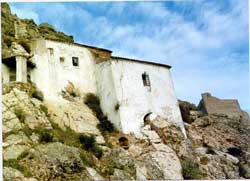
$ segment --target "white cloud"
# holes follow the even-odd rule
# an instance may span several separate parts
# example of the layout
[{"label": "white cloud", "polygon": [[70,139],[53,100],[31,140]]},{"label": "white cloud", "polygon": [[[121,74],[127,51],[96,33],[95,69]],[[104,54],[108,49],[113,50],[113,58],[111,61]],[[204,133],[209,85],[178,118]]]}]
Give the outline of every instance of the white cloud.
[{"label": "white cloud", "polygon": [[[61,30],[71,34],[73,31],[75,39],[80,42],[89,42],[93,45],[111,49],[115,55],[155,61],[172,65],[172,72],[178,98],[198,103],[201,93],[209,91],[216,96],[223,98],[237,98],[244,109],[249,109],[249,78],[248,55],[237,54],[232,50],[234,46],[241,46],[248,38],[248,4],[244,1],[230,1],[232,7],[225,12],[221,12],[215,3],[210,3],[210,1],[195,1],[194,10],[197,10],[197,22],[203,24],[205,28],[199,28],[195,21],[185,20],[186,15],[177,12],[173,12],[164,7],[164,2],[148,2],[134,3],[133,7],[127,3],[114,3],[106,4],[101,10],[107,10],[107,14],[97,15],[84,7],[68,6],[67,3],[53,4],[51,9],[47,6],[39,18],[34,7],[29,16],[42,19],[42,16],[48,16],[48,21]],[[133,15],[141,20],[127,21],[125,24],[123,21],[119,22],[120,18]],[[26,13],[25,9],[14,9],[22,17]],[[178,2],[177,4],[185,6],[185,2]],[[94,4],[98,10],[98,4]],[[78,29],[76,32],[73,27]],[[92,6],[89,3],[87,7]]]}]

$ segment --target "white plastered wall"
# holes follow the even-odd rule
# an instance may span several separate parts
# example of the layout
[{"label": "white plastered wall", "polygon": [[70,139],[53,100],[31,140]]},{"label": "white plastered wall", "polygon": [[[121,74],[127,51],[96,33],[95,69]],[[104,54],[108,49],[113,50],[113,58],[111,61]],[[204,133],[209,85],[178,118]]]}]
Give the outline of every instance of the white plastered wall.
[{"label": "white plastered wall", "polygon": [[2,74],[2,79],[3,83],[8,83],[10,80],[10,74],[9,69],[6,65],[2,63],[2,67],[1,68],[2,73],[1,76]]},{"label": "white plastered wall", "polygon": [[[113,81],[111,78],[102,79],[103,86],[109,87],[111,81],[114,85],[114,91],[105,92],[106,88],[103,87],[99,94],[103,97],[102,101],[103,109],[110,104],[110,99],[106,97],[113,97],[113,107],[115,102],[119,104],[119,120],[111,120],[118,125],[120,120],[120,127],[124,133],[140,133],[140,129],[144,124],[144,116],[149,113],[152,112],[161,116],[169,120],[177,123],[185,135],[185,131],[178,104],[174,89],[173,83],[169,69],[161,66],[148,64],[122,60],[112,60],[112,61],[101,63],[107,66],[102,65],[106,70],[106,74],[102,74],[99,78],[106,77],[108,73],[109,77],[113,77]],[[148,88],[143,85],[142,75],[145,71],[149,76],[151,84],[151,91],[148,91]],[[113,114],[117,114],[111,106],[110,108],[106,109],[110,118],[114,117]],[[113,93],[116,96],[112,96]]]},{"label": "white plastered wall", "polygon": [[96,75],[97,83],[98,97],[100,98],[101,102],[101,106],[104,113],[105,114],[107,115],[109,120],[116,126],[114,127],[121,129],[121,124],[120,119],[119,110],[115,110],[116,105],[118,102],[118,100],[116,94],[114,82],[113,75],[111,67],[111,62],[104,62],[96,64]]},{"label": "white plastered wall", "polygon": [[[40,40],[33,43],[33,60],[36,64],[36,68],[31,71],[31,79],[44,94],[46,99],[55,100],[59,100],[61,92],[67,85],[68,81],[72,82],[77,89],[81,92],[87,93],[88,92],[96,93],[96,81],[94,72],[95,70],[95,63],[93,57],[91,53],[87,48],[71,44],[52,41],[46,40]],[[79,66],[73,66],[72,61],[72,57],[79,57]],[[64,57],[64,62],[60,62],[60,57]],[[53,53],[48,49],[53,49]]]}]

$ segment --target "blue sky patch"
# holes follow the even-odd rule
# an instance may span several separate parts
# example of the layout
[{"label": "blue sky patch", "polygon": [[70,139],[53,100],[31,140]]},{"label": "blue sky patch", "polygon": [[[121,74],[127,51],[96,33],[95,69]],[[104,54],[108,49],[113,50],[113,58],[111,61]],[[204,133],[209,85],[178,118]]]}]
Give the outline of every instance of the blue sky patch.
[{"label": "blue sky patch", "polygon": [[242,108],[246,110],[250,111],[249,82],[249,46],[248,1],[240,0],[226,0],[222,1],[214,0],[201,0],[197,1],[175,1],[143,2],[84,2],[54,3],[50,2],[44,3],[10,3],[12,12],[23,18],[33,18],[38,25],[43,22],[47,22],[52,25],[58,30],[74,36],[76,42],[97,46],[113,50],[113,55],[149,60],[172,65],[172,74],[178,98],[198,104],[201,92],[210,92],[215,96],[222,98],[233,98],[238,99]]}]

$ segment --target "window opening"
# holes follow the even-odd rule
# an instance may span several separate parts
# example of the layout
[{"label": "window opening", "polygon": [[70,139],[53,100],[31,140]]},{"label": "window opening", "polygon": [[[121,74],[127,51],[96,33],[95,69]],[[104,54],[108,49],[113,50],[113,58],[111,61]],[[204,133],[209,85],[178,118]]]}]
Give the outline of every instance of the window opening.
[{"label": "window opening", "polygon": [[73,66],[79,66],[79,61],[78,57],[72,57],[72,62]]},{"label": "window opening", "polygon": [[49,54],[51,56],[55,55],[54,54],[53,48],[48,48]]},{"label": "window opening", "polygon": [[62,65],[65,61],[65,58],[64,57],[60,57],[60,62]]},{"label": "window opening", "polygon": [[151,91],[151,85],[149,76],[145,71],[142,75],[143,85],[149,88],[149,91]]}]

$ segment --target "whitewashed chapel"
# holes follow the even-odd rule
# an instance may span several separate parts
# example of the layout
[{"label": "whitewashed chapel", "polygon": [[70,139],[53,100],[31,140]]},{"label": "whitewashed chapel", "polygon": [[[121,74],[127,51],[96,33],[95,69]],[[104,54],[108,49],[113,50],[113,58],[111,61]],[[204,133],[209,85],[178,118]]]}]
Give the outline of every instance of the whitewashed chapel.
[{"label": "whitewashed chapel", "polygon": [[42,39],[38,39],[31,42],[31,52],[27,53],[20,45],[14,44],[16,51],[14,56],[3,59],[2,64],[2,79],[4,83],[12,81],[19,81],[23,82],[32,81],[44,94],[45,100],[52,101],[57,101],[61,99],[61,93],[70,80],[81,92],[91,92],[98,95],[100,98],[103,111],[115,125],[118,128],[125,133],[138,133],[143,125],[145,116],[150,113],[154,113],[162,117],[177,123],[181,128],[185,132],[170,72],[170,66],[163,64],[112,56],[112,51],[100,48],[74,43],[66,43]]}]

